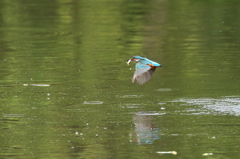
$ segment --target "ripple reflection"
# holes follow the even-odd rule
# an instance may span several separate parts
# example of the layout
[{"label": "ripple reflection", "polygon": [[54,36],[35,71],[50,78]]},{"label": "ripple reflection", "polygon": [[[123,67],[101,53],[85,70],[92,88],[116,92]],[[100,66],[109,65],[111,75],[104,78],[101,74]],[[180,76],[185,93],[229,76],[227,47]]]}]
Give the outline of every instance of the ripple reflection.
[{"label": "ripple reflection", "polygon": [[226,115],[228,114],[238,116],[240,115],[240,97],[238,96],[225,96],[219,99],[211,98],[187,99],[185,99],[183,98],[172,101],[173,102],[179,102],[183,103],[180,105],[193,105],[202,106],[201,109],[202,109],[200,113],[199,110],[194,109],[194,110],[188,110],[188,112],[190,112],[192,111],[192,114],[197,114],[195,115],[204,114],[208,114],[210,113],[215,115],[219,115],[220,112],[222,115]]},{"label": "ripple reflection", "polygon": [[103,102],[101,101],[84,101],[83,105],[84,104],[103,104]]}]

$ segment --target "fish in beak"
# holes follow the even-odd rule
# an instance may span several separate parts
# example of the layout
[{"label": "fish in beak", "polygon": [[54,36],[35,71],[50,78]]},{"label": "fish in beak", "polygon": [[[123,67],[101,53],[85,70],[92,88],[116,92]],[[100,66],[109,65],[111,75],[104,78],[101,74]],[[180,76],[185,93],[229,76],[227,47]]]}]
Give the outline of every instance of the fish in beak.
[{"label": "fish in beak", "polygon": [[129,61],[128,59],[126,63],[129,65],[132,61],[132,59],[129,59]]}]

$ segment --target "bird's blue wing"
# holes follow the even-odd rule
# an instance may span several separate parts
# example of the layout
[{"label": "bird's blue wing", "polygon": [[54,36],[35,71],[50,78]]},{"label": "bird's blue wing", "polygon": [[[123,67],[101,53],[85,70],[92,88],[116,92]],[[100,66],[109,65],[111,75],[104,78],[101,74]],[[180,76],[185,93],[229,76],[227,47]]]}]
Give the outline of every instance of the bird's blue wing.
[{"label": "bird's blue wing", "polygon": [[136,70],[141,69],[147,69],[148,70],[152,68],[148,65],[144,63],[138,62],[137,61],[135,68]]},{"label": "bird's blue wing", "polygon": [[136,71],[134,73],[132,80],[132,82],[137,82],[138,84],[142,84],[148,81],[148,79],[149,81],[151,77],[154,72],[154,69],[153,69],[149,66],[145,64],[138,62],[136,65]]},{"label": "bird's blue wing", "polygon": [[162,65],[158,63],[153,61],[146,58],[142,59],[138,62],[144,64],[146,64],[144,65],[150,64],[156,67],[160,66]]}]

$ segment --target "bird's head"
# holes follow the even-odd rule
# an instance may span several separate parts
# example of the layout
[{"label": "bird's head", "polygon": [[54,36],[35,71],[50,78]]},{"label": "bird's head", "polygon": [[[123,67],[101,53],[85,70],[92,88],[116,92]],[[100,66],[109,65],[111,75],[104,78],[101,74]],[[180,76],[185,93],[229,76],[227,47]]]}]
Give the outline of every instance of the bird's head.
[{"label": "bird's head", "polygon": [[128,66],[132,61],[137,62],[142,59],[145,59],[143,57],[139,56],[134,56],[134,57],[128,60],[127,61]]}]

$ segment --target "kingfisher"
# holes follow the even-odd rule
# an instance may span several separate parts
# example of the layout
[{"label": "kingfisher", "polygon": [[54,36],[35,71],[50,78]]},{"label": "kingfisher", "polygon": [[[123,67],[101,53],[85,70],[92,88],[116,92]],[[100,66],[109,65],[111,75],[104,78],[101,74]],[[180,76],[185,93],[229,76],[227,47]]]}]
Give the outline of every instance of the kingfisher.
[{"label": "kingfisher", "polygon": [[141,85],[150,80],[156,68],[157,67],[161,67],[162,65],[158,63],[148,59],[144,57],[138,56],[134,56],[134,57],[128,60],[127,61],[128,66],[132,61],[136,62],[135,71],[132,80],[133,84],[135,82]]}]

